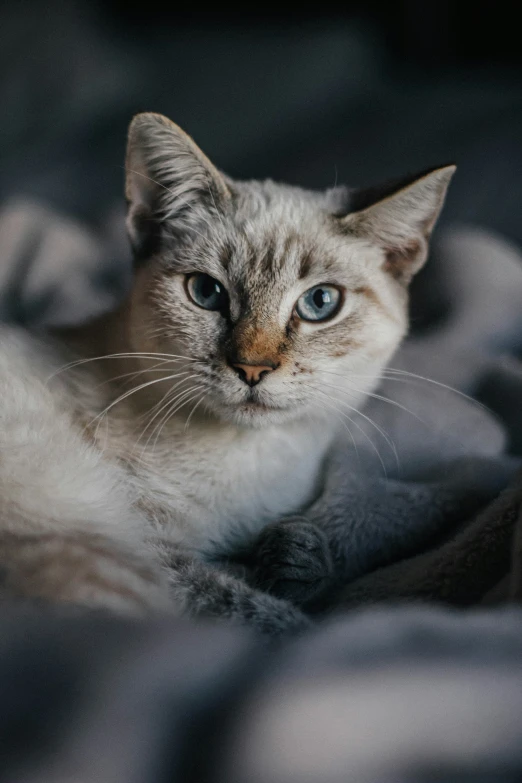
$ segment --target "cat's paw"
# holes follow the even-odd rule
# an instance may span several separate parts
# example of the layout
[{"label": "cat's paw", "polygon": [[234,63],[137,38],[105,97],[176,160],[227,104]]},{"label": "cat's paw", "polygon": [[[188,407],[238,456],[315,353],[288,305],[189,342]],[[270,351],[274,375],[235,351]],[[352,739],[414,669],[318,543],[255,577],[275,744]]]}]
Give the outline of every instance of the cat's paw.
[{"label": "cat's paw", "polygon": [[299,606],[311,606],[333,582],[333,563],[327,538],[323,531],[317,526],[305,520],[290,518],[265,528],[258,539],[254,554],[256,562],[254,573],[255,584],[259,588]]}]

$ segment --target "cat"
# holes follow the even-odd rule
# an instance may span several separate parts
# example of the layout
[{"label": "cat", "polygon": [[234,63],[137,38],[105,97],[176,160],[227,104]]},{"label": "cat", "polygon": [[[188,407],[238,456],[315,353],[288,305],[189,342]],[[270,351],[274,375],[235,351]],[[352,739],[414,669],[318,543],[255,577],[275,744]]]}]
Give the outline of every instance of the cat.
[{"label": "cat", "polygon": [[[126,164],[127,225],[135,266],[132,290],[117,310],[83,326],[38,336],[6,325],[0,335],[0,552],[1,594],[129,612],[171,611],[232,619],[272,635],[307,627],[306,612],[333,577],[342,547],[328,538],[329,509],[342,507],[343,475],[330,466],[342,449],[335,404],[336,395],[360,408],[407,331],[408,283],[426,260],[428,244],[455,167],[443,166],[376,190],[354,191],[339,187],[320,193],[267,181],[234,181],[217,170],[188,135],[161,114],[137,114],[129,128]],[[254,562],[249,581],[234,575],[233,554],[250,552]],[[401,535],[382,529],[382,544],[390,557],[402,555]],[[359,568],[365,551],[355,551]],[[356,541],[342,545],[353,553]]]}]

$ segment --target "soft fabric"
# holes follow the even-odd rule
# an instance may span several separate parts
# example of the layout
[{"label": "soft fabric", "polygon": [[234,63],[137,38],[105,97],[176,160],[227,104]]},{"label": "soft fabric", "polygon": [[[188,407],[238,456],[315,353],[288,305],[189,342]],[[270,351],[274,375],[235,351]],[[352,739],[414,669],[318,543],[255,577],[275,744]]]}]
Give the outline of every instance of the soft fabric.
[{"label": "soft fabric", "polygon": [[341,589],[332,602],[333,609],[337,612],[342,608],[359,606],[366,603],[428,601],[467,607],[479,604],[494,605],[519,602],[522,598],[522,475],[519,473],[508,488],[494,501],[450,535],[443,543],[415,556],[368,574]]},{"label": "soft fabric", "polygon": [[306,636],[277,648],[268,648],[247,633],[212,625],[171,622],[132,623],[118,618],[16,606],[0,610],[0,780],[19,783],[267,783],[512,783],[522,777],[522,610],[461,613],[433,609],[368,611],[324,624]]}]

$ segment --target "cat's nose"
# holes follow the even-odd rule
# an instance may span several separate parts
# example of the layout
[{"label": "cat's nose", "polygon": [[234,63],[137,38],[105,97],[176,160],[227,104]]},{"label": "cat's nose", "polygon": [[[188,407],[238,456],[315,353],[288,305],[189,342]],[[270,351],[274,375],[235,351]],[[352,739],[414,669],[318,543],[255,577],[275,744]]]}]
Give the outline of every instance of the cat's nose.
[{"label": "cat's nose", "polygon": [[259,383],[263,378],[271,372],[276,369],[277,365],[274,363],[267,360],[266,363],[260,364],[238,363],[232,363],[231,366],[237,373],[242,381],[244,381],[248,386],[252,387]]}]

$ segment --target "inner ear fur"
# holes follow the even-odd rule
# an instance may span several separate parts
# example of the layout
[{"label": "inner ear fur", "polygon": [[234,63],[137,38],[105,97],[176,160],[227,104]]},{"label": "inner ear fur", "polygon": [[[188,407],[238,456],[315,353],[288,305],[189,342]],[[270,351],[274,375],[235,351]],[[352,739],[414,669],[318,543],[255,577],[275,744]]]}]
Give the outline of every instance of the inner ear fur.
[{"label": "inner ear fur", "polygon": [[161,235],[161,227],[168,223],[170,233],[188,231],[203,220],[203,213],[219,210],[230,197],[230,192],[223,176],[204,154],[193,140],[178,126],[163,115],[152,113],[141,113],[134,117],[129,127],[125,167],[126,171],[125,192],[128,205],[127,226],[132,245],[137,253],[150,252],[153,240]]},{"label": "inner ear fur", "polygon": [[[354,235],[365,238],[381,247],[385,255],[384,269],[396,279],[407,282],[423,265],[427,257],[429,240],[442,208],[450,181],[456,169],[455,165],[446,165],[428,171],[401,181],[387,190],[377,189],[354,194],[352,201],[355,210],[340,219],[343,229]],[[371,204],[372,192],[375,199]]]}]

